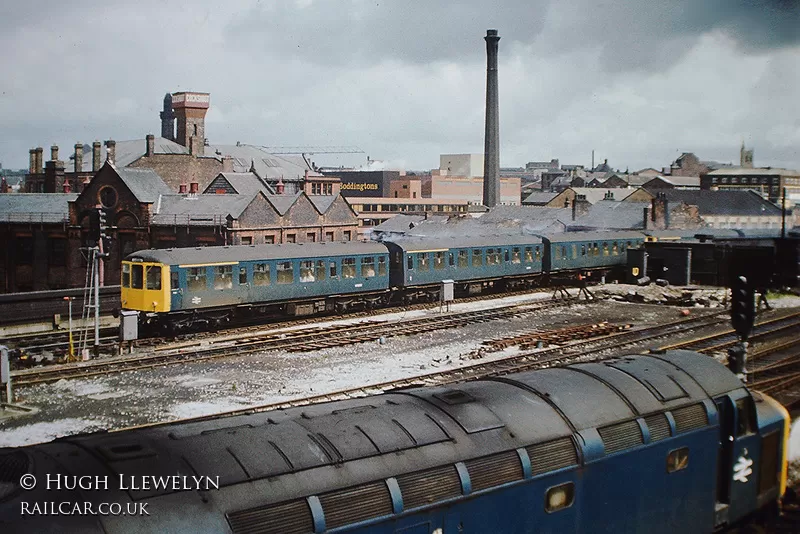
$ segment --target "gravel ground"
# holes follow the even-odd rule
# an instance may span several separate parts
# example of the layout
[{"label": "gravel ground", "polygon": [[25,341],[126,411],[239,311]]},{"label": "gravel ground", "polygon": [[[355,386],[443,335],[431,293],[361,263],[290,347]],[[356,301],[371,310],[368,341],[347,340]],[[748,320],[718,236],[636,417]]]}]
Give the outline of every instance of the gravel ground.
[{"label": "gravel ground", "polygon": [[[679,308],[665,306],[606,301],[598,304],[576,304],[569,307],[544,310],[524,317],[478,324],[455,329],[387,339],[384,344],[372,343],[340,347],[305,353],[270,352],[229,359],[175,365],[88,379],[72,380],[21,388],[15,392],[17,402],[38,408],[35,414],[0,421],[0,446],[17,446],[46,441],[65,435],[219,413],[229,410],[321,394],[357,386],[372,384],[476,363],[466,356],[480,347],[483,340],[536,330],[547,330],[604,321],[645,326],[679,319]],[[511,297],[452,307],[454,312],[551,297],[549,293],[526,297]],[[485,355],[483,361],[514,354],[516,348]],[[385,314],[389,318],[419,316],[423,311],[410,314]]]}]

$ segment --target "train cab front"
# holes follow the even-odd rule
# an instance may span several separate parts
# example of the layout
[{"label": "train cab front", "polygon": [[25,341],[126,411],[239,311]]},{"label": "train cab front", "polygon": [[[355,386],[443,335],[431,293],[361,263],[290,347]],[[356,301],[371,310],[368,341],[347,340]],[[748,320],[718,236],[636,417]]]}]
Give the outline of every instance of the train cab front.
[{"label": "train cab front", "polygon": [[170,266],[159,263],[142,261],[134,258],[122,262],[121,281],[121,309],[138,311],[144,315],[169,312],[171,307],[170,294]]}]

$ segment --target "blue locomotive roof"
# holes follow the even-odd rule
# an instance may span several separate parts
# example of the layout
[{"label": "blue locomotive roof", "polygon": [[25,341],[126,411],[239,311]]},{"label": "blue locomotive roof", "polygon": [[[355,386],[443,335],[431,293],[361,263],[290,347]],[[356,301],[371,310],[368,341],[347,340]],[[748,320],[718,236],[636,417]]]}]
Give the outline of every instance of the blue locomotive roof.
[{"label": "blue locomotive roof", "polygon": [[138,251],[129,255],[125,260],[162,263],[168,265],[215,263],[264,260],[347,256],[352,255],[387,254],[386,247],[376,242],[347,242],[296,243],[243,246],[226,246],[191,248],[152,249]]},{"label": "blue locomotive roof", "polygon": [[407,252],[438,250],[478,247],[515,246],[534,245],[542,242],[541,237],[529,235],[490,235],[486,236],[414,237],[391,239],[384,240],[384,242],[393,244]]}]

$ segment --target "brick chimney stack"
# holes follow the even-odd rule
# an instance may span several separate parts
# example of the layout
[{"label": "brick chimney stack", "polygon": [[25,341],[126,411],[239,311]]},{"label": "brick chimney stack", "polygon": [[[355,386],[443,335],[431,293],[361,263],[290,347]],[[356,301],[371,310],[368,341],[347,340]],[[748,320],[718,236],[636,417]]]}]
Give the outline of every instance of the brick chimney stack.
[{"label": "brick chimney stack", "polygon": [[146,134],[146,148],[145,157],[153,157],[155,149],[155,144],[154,140],[155,138],[153,134]]},{"label": "brick chimney stack", "polygon": [[83,144],[77,142],[74,147],[74,172],[77,173],[82,172],[83,162]]},{"label": "brick chimney stack", "polygon": [[51,156],[50,160],[53,161],[58,161],[59,151],[59,147],[56,145],[52,145],[51,148]]},{"label": "brick chimney stack", "polygon": [[43,148],[38,146],[35,150],[35,174],[42,174],[44,171],[43,166],[44,168],[43,157]]},{"label": "brick chimney stack", "polygon": [[233,163],[233,158],[229,155],[227,155],[222,158],[222,173],[228,173],[233,172],[234,168]]},{"label": "brick chimney stack", "polygon": [[0,180],[0,192],[1,194],[5,194],[9,192],[9,188],[8,183],[5,177],[3,176]]},{"label": "brick chimney stack", "polygon": [[500,38],[496,29],[488,29],[485,37],[487,53],[486,109],[485,122],[485,142],[484,165],[483,198],[483,204],[488,207],[494,207],[499,203],[500,197],[499,166],[499,100],[498,77],[498,45]]},{"label": "brick chimney stack", "polygon": [[96,172],[100,169],[101,165],[101,145],[100,141],[94,141],[92,151],[92,171]]},{"label": "brick chimney stack", "polygon": [[36,165],[36,153],[35,148],[31,148],[29,151],[29,174],[33,174],[35,173]]},{"label": "brick chimney stack", "polygon": [[107,149],[106,160],[112,164],[115,164],[116,160],[116,156],[115,152],[116,142],[113,140],[108,140],[104,143]]}]

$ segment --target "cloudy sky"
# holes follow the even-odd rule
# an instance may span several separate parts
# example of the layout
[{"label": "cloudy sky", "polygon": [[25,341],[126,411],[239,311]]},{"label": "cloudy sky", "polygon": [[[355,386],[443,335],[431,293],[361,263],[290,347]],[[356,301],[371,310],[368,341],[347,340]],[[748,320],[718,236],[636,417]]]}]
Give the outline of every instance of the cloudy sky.
[{"label": "cloudy sky", "polygon": [[[28,167],[28,148],[58,143],[67,154],[77,141],[138,139],[161,130],[158,115],[164,93],[189,90],[212,93],[205,133],[214,144],[241,143],[274,146],[355,145],[365,153],[351,158],[360,163],[368,155],[412,170],[438,167],[439,154],[483,152],[486,28],[496,28],[501,36],[499,69],[501,165],[522,167],[527,161],[559,158],[564,163],[589,165],[592,151],[619,169],[666,166],[683,151],[693,151],[702,159],[738,162],[741,141],[754,148],[756,165],[800,168],[800,0],[540,0],[439,2],[431,0],[302,0],[154,1],[27,0],[0,3],[0,160],[6,168]],[[333,164],[341,160],[319,155],[316,163]]]}]

